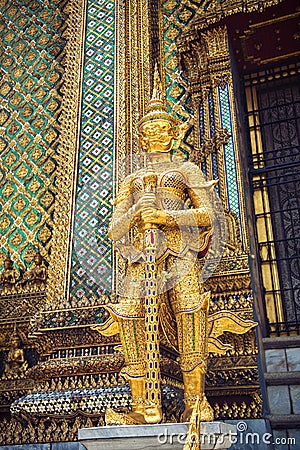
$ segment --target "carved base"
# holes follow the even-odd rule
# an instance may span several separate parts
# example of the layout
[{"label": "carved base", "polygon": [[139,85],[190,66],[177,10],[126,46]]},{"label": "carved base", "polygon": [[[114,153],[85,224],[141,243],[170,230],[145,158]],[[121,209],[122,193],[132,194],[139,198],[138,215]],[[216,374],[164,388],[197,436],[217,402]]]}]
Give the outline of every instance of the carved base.
[{"label": "carved base", "polygon": [[[146,448],[166,450],[182,450],[186,442],[186,437],[189,425],[188,423],[174,423],[172,424],[140,425],[126,426],[110,426],[95,428],[89,428],[79,429],[78,434],[78,439],[83,446],[88,450],[124,450],[128,449],[133,450],[139,450],[142,448]],[[217,447],[221,450],[230,448],[231,444],[230,437],[237,431],[234,425],[225,424],[221,422],[208,422],[206,423],[201,423],[201,438],[205,444],[200,447],[209,450],[215,448],[216,442],[222,442],[222,445]]]}]

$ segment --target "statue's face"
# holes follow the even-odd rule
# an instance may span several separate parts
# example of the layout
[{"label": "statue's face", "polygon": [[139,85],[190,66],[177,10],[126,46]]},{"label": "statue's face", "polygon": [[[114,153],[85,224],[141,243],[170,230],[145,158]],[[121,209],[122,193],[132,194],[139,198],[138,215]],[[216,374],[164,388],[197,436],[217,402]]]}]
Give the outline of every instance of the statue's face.
[{"label": "statue's face", "polygon": [[41,265],[42,261],[42,259],[40,255],[38,254],[37,253],[34,257],[34,261],[36,265]]},{"label": "statue's face", "polygon": [[15,337],[17,338],[12,338],[11,342],[11,346],[14,348],[18,348],[20,341],[19,343],[19,338]]},{"label": "statue's face", "polygon": [[147,122],[142,126],[141,131],[141,141],[142,145],[146,150],[148,152],[168,152],[172,149],[174,137],[174,128],[171,122],[167,120],[161,120],[157,119],[152,121]]}]

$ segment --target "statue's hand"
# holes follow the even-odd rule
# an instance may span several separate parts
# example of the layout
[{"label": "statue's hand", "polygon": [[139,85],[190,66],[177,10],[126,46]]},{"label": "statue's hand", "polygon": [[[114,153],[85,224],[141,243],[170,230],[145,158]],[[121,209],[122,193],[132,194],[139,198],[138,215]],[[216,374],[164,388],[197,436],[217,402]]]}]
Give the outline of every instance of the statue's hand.
[{"label": "statue's hand", "polygon": [[150,192],[148,193],[144,193],[144,194],[138,201],[135,205],[135,211],[138,212],[145,209],[154,208],[156,204],[155,198],[155,194],[154,194]]},{"label": "statue's hand", "polygon": [[166,212],[162,210],[158,210],[153,208],[146,208],[140,211],[140,213],[142,222],[144,222],[144,224],[149,224],[149,223],[157,225],[166,225],[168,216]]}]

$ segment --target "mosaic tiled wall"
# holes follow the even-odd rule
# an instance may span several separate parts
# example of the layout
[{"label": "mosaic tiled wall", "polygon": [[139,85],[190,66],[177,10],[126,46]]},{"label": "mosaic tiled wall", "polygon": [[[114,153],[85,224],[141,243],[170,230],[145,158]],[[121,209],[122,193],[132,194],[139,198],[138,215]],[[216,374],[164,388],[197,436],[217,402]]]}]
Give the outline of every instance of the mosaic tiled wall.
[{"label": "mosaic tiled wall", "polygon": [[112,280],[112,263],[111,244],[106,235],[112,207],[111,202],[113,194],[113,153],[114,105],[114,53],[115,31],[115,3],[108,0],[89,0],[87,8],[87,21],[82,103],[81,140],[80,144],[79,169],[76,198],[71,280],[71,301],[75,302],[84,295],[90,297],[92,293],[98,298],[105,292],[110,292]]},{"label": "mosaic tiled wall", "polygon": [[60,107],[60,95],[59,90],[63,73],[62,62],[65,42],[63,38],[66,16],[64,10],[68,1],[48,0],[0,0],[0,58],[1,62],[0,95],[0,248],[1,264],[6,252],[10,252],[13,260],[22,265],[30,262],[37,246],[44,247],[44,254],[46,258],[50,250],[55,191],[55,154],[58,132],[56,125]]},{"label": "mosaic tiled wall", "polygon": [[220,108],[221,127],[228,130],[229,136],[228,142],[224,146],[224,156],[226,180],[226,186],[228,201],[228,208],[236,213],[240,219],[240,207],[239,190],[237,178],[237,173],[235,149],[236,145],[233,138],[233,125],[232,127],[233,113],[231,110],[231,106],[228,83],[224,83],[226,84],[218,86],[218,97]]}]

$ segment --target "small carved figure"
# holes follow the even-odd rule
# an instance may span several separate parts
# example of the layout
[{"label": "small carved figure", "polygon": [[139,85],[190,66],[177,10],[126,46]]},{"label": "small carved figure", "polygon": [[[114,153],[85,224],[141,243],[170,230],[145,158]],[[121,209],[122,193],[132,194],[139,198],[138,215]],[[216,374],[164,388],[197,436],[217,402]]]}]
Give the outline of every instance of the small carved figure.
[{"label": "small carved figure", "polygon": [[3,270],[0,275],[0,281],[2,288],[5,293],[8,293],[14,290],[18,281],[20,277],[20,273],[17,269],[13,267],[13,262],[11,259],[9,254],[8,254],[4,261],[4,266]]},{"label": "small carved figure", "polygon": [[43,262],[43,260],[42,256],[39,251],[35,254],[34,259],[34,265],[25,273],[22,284],[24,284],[28,283],[29,286],[32,287],[44,288],[46,284],[47,274],[47,269]]},{"label": "small carved figure", "polygon": [[17,333],[14,331],[13,335],[11,336],[10,345],[9,351],[5,362],[3,378],[6,379],[11,379],[18,378],[23,375],[26,369],[27,369],[28,365],[27,361],[25,360],[24,351],[21,347],[21,341]]}]

